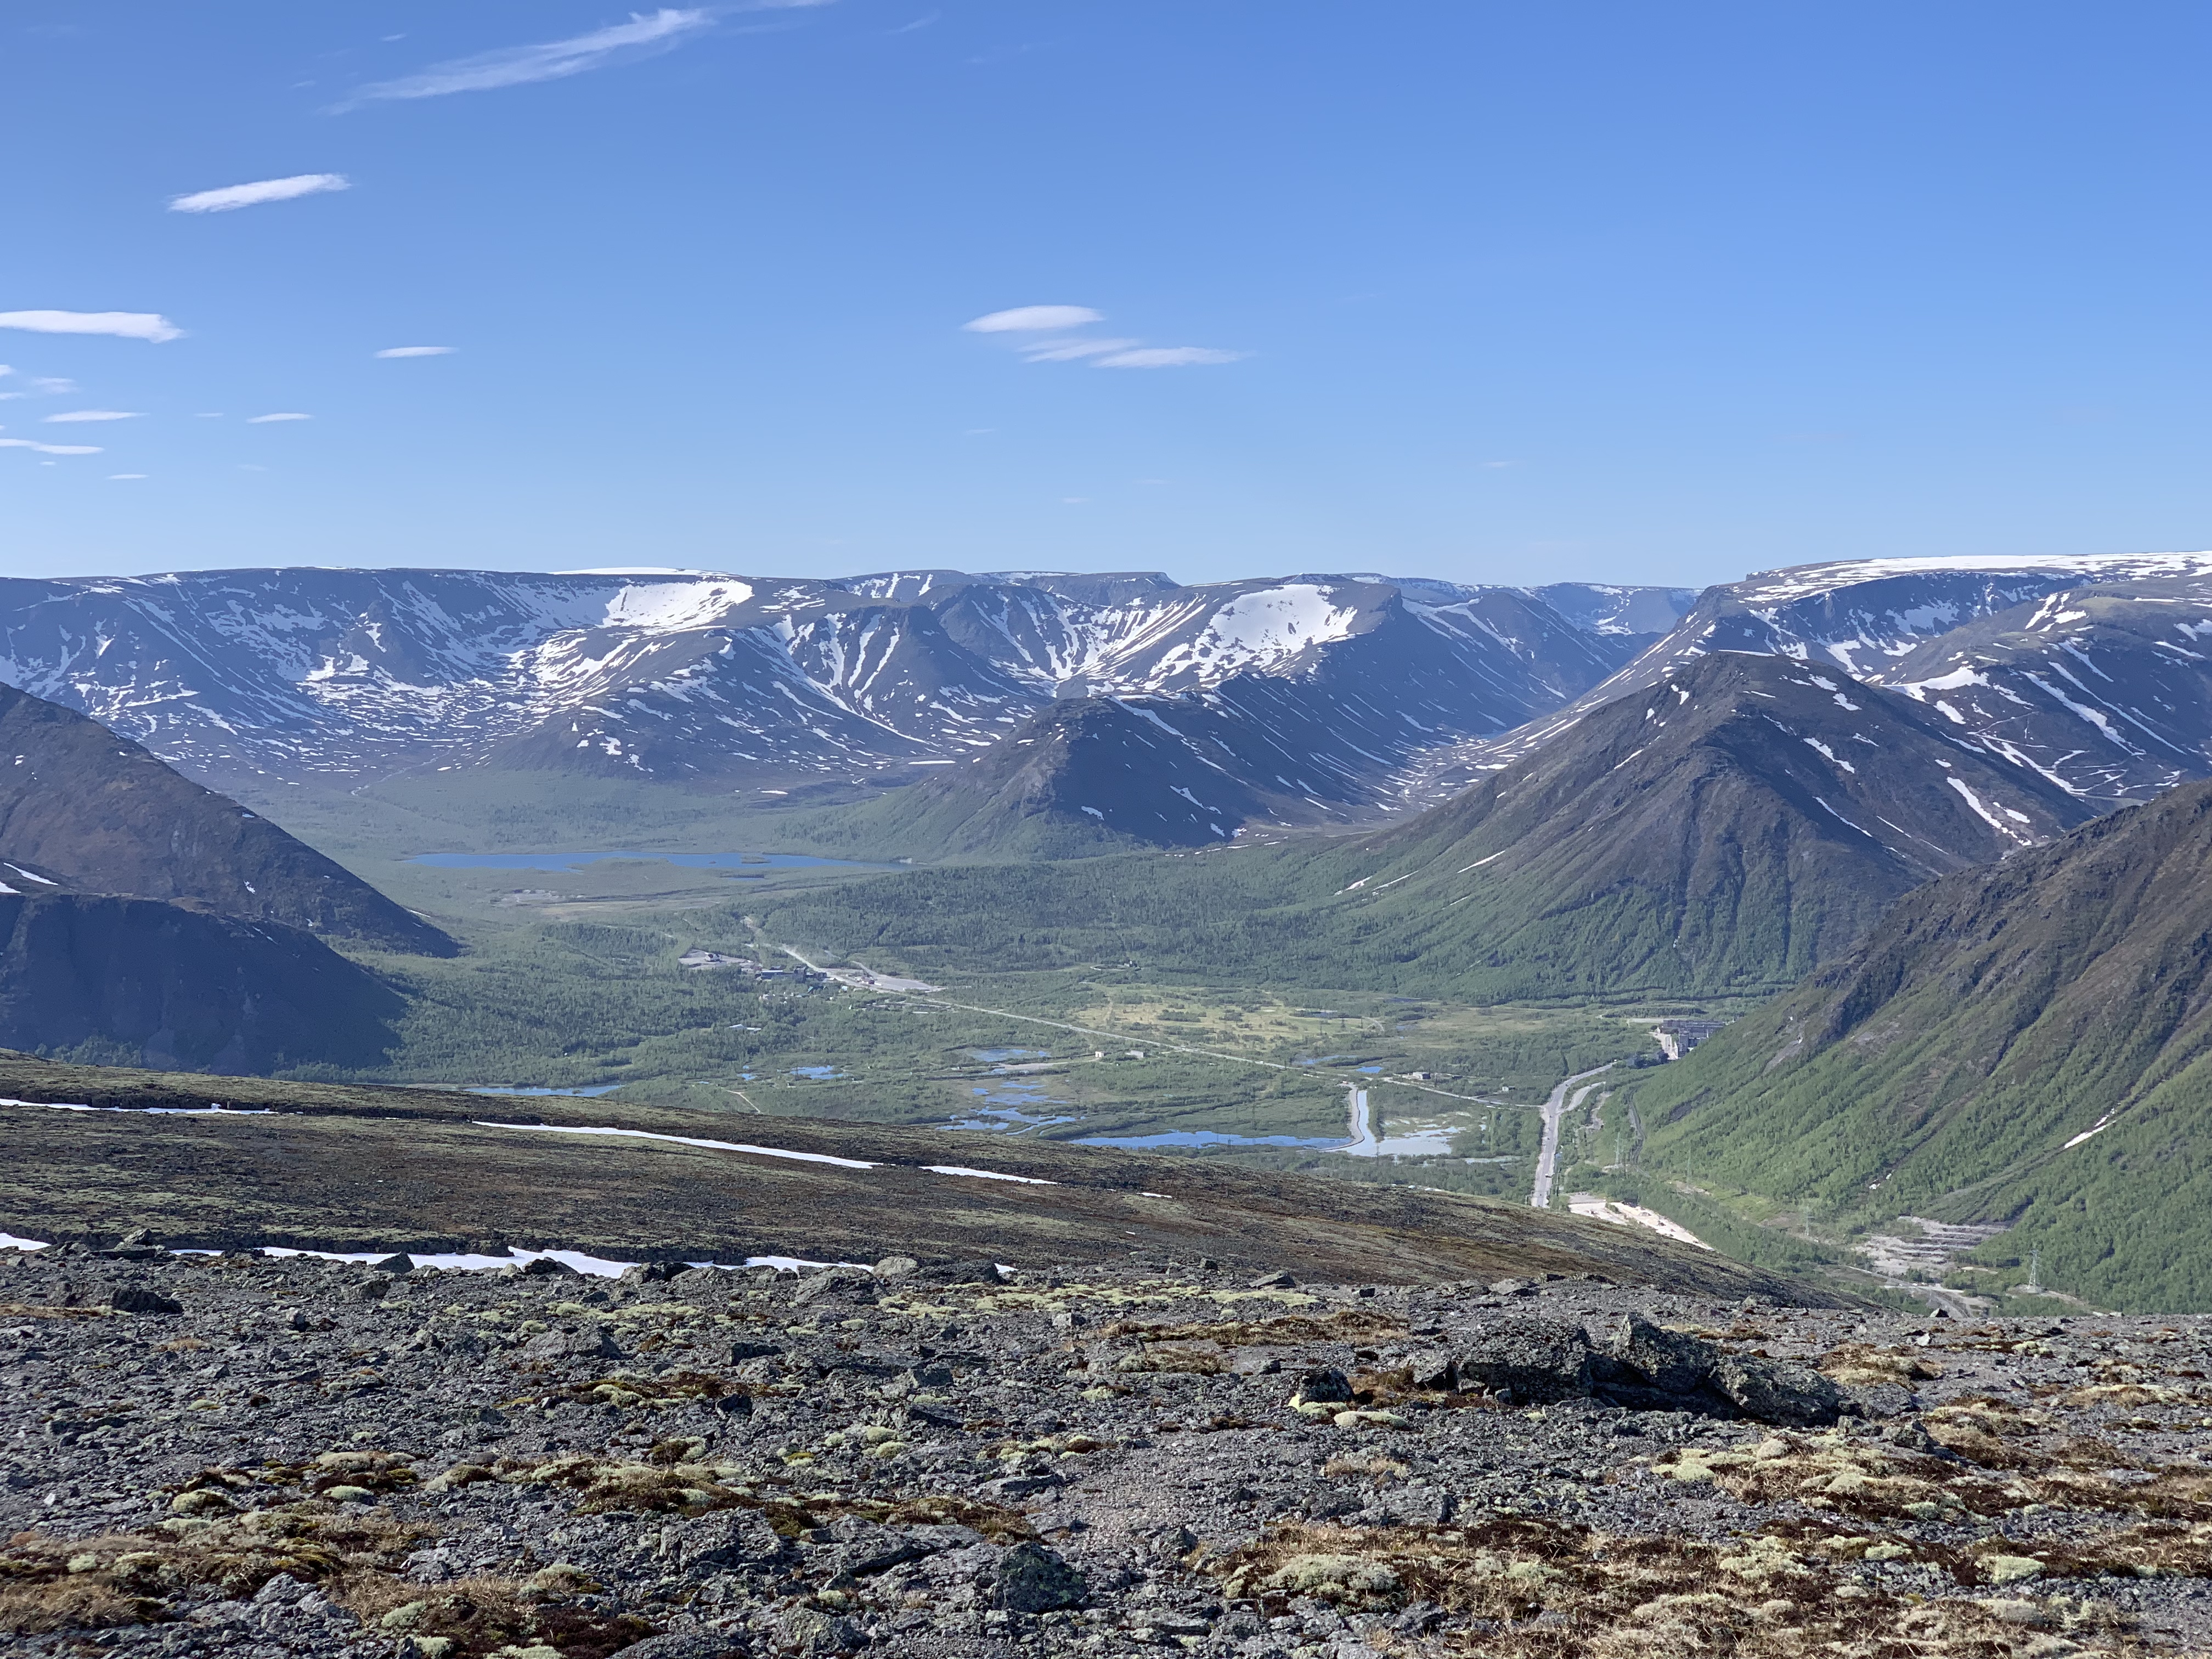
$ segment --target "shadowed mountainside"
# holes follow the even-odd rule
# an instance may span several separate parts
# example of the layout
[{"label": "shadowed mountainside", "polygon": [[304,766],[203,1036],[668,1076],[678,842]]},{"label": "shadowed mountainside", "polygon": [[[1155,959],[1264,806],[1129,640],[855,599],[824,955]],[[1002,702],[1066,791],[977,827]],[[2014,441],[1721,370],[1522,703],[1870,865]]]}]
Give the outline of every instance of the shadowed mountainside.
[{"label": "shadowed mountainside", "polygon": [[78,713],[6,686],[0,686],[0,857],[15,867],[0,870],[0,882],[16,890],[54,889],[171,902],[244,920],[278,923],[398,951],[449,956],[456,947],[445,934],[260,816],[178,774],[138,744]]}]

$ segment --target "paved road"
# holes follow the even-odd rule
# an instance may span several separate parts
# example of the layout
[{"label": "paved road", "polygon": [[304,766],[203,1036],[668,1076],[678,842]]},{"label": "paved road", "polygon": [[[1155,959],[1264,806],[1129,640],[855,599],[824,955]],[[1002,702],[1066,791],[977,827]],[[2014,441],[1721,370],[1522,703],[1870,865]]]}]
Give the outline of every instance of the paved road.
[{"label": "paved road", "polygon": [[1355,1085],[1348,1086],[1347,1115],[1347,1132],[1352,1138],[1346,1145],[1328,1149],[1348,1156],[1373,1158],[1379,1155],[1379,1142],[1373,1131],[1368,1092],[1366,1089]]},{"label": "paved road", "polygon": [[[1569,1091],[1575,1085],[1612,1068],[1612,1061],[1604,1066],[1569,1077],[1555,1087],[1542,1107],[1543,1132],[1531,1200],[1533,1207],[1547,1208],[1552,1196],[1564,1117],[1570,1109]],[[1594,1084],[1574,1095],[1573,1103],[1577,1105]]]}]

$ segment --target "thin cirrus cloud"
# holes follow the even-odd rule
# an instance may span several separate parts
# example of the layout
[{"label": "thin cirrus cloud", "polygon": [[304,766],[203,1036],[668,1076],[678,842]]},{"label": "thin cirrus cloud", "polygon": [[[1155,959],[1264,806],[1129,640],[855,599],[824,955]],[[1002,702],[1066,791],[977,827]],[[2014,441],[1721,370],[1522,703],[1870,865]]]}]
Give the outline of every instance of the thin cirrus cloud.
[{"label": "thin cirrus cloud", "polygon": [[0,311],[0,327],[52,334],[105,335],[162,343],[182,337],[184,331],[161,314],[118,312],[80,312],[59,310]]},{"label": "thin cirrus cloud", "polygon": [[1031,362],[1064,362],[1120,351],[1139,346],[1141,343],[1134,338],[1079,339],[1025,343],[1021,349],[1025,360]]},{"label": "thin cirrus cloud", "polygon": [[1092,367],[1115,368],[1162,368],[1221,364],[1239,361],[1249,354],[1209,348],[1184,346],[1170,348],[1145,348],[1117,351],[1094,358]]},{"label": "thin cirrus cloud", "polygon": [[75,445],[53,445],[25,439],[0,438],[0,447],[25,449],[47,455],[85,455],[103,453],[101,447]]},{"label": "thin cirrus cloud", "polygon": [[[74,392],[78,389],[75,381],[65,378],[33,376],[26,383],[32,390],[0,392],[0,401],[19,400],[38,395],[61,395]],[[14,376],[15,372],[10,365],[0,364],[0,380]]]},{"label": "thin cirrus cloud", "polygon": [[199,214],[228,211],[319,193],[350,189],[350,182],[343,174],[326,173],[289,176],[176,196],[167,203],[169,211]]},{"label": "thin cirrus cloud", "polygon": [[459,348],[440,345],[415,345],[390,348],[378,350],[373,356],[379,359],[403,359],[428,357],[453,354]]},{"label": "thin cirrus cloud", "polygon": [[1147,347],[1136,338],[1109,338],[1064,332],[1104,320],[1103,314],[1090,307],[1067,305],[1037,305],[1011,308],[984,314],[962,325],[965,331],[989,334],[1050,335],[1060,337],[1018,339],[1014,347],[1030,363],[1088,362],[1091,367],[1129,369],[1181,368],[1233,362],[1249,354],[1197,346]]},{"label": "thin cirrus cloud", "polygon": [[141,412],[104,410],[83,410],[57,413],[45,417],[46,423],[94,422],[118,421],[141,417]]},{"label": "thin cirrus cloud", "polygon": [[308,413],[295,411],[279,411],[248,417],[246,423],[252,424],[307,421],[314,418]]},{"label": "thin cirrus cloud", "polygon": [[1088,307],[1067,305],[1035,305],[1001,310],[980,316],[962,325],[965,331],[988,333],[1044,331],[1081,326],[1104,320],[1103,313]]},{"label": "thin cirrus cloud", "polygon": [[[468,92],[491,90],[559,79],[667,52],[714,25],[716,8],[663,8],[649,15],[633,15],[631,21],[556,41],[496,50],[435,64],[415,74],[362,87],[332,109],[340,113],[373,102],[415,100]],[[831,0],[757,0],[729,9],[754,10],[797,9],[829,3]]]}]

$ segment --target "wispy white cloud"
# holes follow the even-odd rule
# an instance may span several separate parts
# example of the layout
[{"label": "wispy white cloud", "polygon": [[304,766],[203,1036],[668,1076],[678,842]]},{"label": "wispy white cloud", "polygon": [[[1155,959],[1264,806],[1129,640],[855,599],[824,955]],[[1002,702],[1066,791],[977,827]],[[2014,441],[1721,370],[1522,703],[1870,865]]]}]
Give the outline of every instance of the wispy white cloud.
[{"label": "wispy white cloud", "polygon": [[313,418],[310,414],[295,411],[281,411],[249,417],[246,423],[252,424],[307,421]]},{"label": "wispy white cloud", "polygon": [[161,314],[115,312],[78,312],[58,310],[0,311],[0,327],[54,334],[107,335],[162,343],[180,337],[183,331]]},{"label": "wispy white cloud", "polygon": [[417,345],[381,349],[373,355],[378,359],[400,359],[426,357],[453,354],[459,348],[439,345]]},{"label": "wispy white cloud", "polygon": [[0,438],[0,447],[27,449],[46,455],[82,455],[103,453],[100,446],[54,445],[20,438]]},{"label": "wispy white cloud", "polygon": [[[437,64],[416,74],[363,87],[336,107],[339,112],[375,101],[416,100],[521,85],[562,78],[670,50],[714,23],[714,13],[706,8],[664,8],[649,15],[634,15],[629,21],[556,41],[496,50]],[[746,7],[743,9],[769,9],[827,3],[827,0],[783,0],[781,4]]]},{"label": "wispy white cloud", "polygon": [[1035,305],[1006,309],[980,316],[962,325],[966,331],[987,333],[1053,331],[1077,327],[1104,320],[1103,313],[1088,307],[1068,305]]},{"label": "wispy white cloud", "polygon": [[1075,338],[1029,343],[1021,347],[1025,360],[1033,362],[1065,362],[1133,348],[1141,343],[1134,338],[1110,338],[1091,339]]},{"label": "wispy white cloud", "polygon": [[227,211],[315,194],[349,189],[351,182],[343,174],[326,173],[289,176],[174,196],[168,204],[169,211],[199,214]]},{"label": "wispy white cloud", "polygon": [[1028,362],[1042,363],[1088,361],[1092,367],[1120,368],[1168,368],[1233,362],[1249,354],[1196,346],[1146,347],[1137,338],[1109,338],[1064,332],[1104,320],[1103,314],[1088,307],[1039,304],[987,313],[962,325],[965,331],[989,334],[1050,333],[1060,337],[1021,340],[1012,343]]},{"label": "wispy white cloud", "polygon": [[149,475],[135,472],[108,475],[110,481],[143,480]]},{"label": "wispy white cloud", "polygon": [[1093,368],[1145,369],[1220,364],[1238,361],[1249,354],[1207,348],[1184,346],[1170,348],[1143,348],[1118,351],[1093,359]]},{"label": "wispy white cloud", "polygon": [[45,417],[47,423],[90,422],[118,421],[141,417],[141,412],[100,410],[84,410],[57,413]]}]

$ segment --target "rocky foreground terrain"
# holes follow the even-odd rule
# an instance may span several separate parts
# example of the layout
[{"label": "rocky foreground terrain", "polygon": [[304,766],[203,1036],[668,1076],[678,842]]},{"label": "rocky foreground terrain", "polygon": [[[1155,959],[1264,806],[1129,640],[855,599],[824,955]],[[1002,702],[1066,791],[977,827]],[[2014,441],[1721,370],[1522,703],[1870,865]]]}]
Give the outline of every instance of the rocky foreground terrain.
[{"label": "rocky foreground terrain", "polygon": [[927,1659],[1170,1651],[1246,1656],[2075,1655],[2212,1649],[2212,1473],[2199,1458],[2212,1399],[2203,1320],[2098,1316],[1968,1328],[1885,1313],[1686,1299],[1583,1277],[1413,1288],[1306,1284],[1160,1260],[1044,1271],[888,1260],[872,1273],[634,1267],[618,1281],[554,1269],[456,1272],[241,1255],[177,1256],[133,1240],[114,1250],[0,1251],[0,1629],[12,1654],[377,1656],[379,1659],[716,1659],[724,1655],[878,1653]]}]

